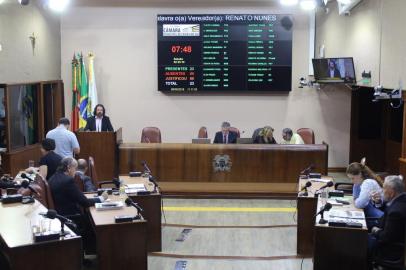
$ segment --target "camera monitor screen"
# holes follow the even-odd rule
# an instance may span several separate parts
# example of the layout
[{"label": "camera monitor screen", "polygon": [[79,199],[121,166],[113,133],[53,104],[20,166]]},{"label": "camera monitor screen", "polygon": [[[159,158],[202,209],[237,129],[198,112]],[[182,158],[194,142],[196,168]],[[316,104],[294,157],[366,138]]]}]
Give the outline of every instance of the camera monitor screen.
[{"label": "camera monitor screen", "polygon": [[157,15],[158,65],[158,90],[164,92],[199,93],[262,92],[291,91],[292,63],[292,39],[293,19],[291,15],[275,14],[211,14],[203,15],[197,14],[189,15]]},{"label": "camera monitor screen", "polygon": [[352,56],[347,58],[330,58],[312,59],[313,65],[314,75],[316,82],[321,83],[339,83],[356,84],[356,81],[354,65]]}]

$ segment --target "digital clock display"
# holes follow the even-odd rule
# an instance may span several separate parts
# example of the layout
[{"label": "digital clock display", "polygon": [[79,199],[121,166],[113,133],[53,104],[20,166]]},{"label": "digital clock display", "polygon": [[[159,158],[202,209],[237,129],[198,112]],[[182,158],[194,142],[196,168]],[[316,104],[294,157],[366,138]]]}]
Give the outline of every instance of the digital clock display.
[{"label": "digital clock display", "polygon": [[291,91],[292,57],[292,17],[288,15],[239,14],[221,15],[158,15],[158,90],[165,92],[258,92]]}]

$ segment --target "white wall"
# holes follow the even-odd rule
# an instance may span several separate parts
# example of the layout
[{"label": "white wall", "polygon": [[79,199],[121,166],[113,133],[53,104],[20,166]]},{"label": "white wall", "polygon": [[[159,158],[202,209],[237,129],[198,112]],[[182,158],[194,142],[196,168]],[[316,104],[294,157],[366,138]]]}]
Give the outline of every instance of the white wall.
[{"label": "white wall", "polygon": [[277,141],[281,140],[281,131],[285,126],[294,129],[307,126],[315,130],[317,143],[324,141],[330,144],[329,167],[344,167],[348,164],[349,143],[350,91],[325,88],[319,91],[311,88],[298,89],[299,78],[308,75],[308,60],[309,27],[308,14],[294,10],[292,91],[287,95],[217,95],[181,96],[166,95],[157,91],[157,41],[156,14],[169,14],[252,13],[292,13],[264,3],[250,3],[218,4],[211,2],[205,6],[191,5],[187,2],[170,7],[164,4],[121,7],[73,7],[61,19],[61,64],[62,78],[65,83],[65,95],[66,113],[70,116],[71,106],[71,61],[73,53],[80,51],[87,54],[90,50],[95,53],[95,71],[100,102],[104,103],[115,128],[124,127],[124,142],[136,142],[140,140],[141,129],[146,126],[158,126],[161,130],[164,142],[190,142],[192,137],[196,137],[199,127],[203,125],[208,127],[209,137],[213,137],[223,120],[228,120],[234,126],[245,132],[244,136],[250,136],[255,128],[268,124],[275,128]]},{"label": "white wall", "polygon": [[[0,42],[2,49],[0,52],[0,83],[29,82],[43,80],[51,80],[60,79],[61,70],[60,45],[60,26],[59,17],[53,13],[45,10],[34,0],[27,6],[20,6],[16,0],[6,0],[0,6]],[[34,33],[36,37],[35,51],[33,52],[29,37]]]}]

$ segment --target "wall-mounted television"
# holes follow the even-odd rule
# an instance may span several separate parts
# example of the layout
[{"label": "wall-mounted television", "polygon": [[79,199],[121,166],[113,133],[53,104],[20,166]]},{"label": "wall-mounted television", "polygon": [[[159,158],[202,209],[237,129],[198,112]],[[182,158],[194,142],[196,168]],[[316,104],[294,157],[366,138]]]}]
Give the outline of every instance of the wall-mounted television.
[{"label": "wall-mounted television", "polygon": [[182,15],[157,15],[158,65],[158,90],[167,93],[202,93],[261,92],[290,91],[292,82],[292,37],[293,19],[291,15],[275,14],[184,14]]},{"label": "wall-mounted television", "polygon": [[352,57],[345,57],[341,58],[326,58],[312,59],[315,81],[319,83],[337,83],[356,84],[356,79],[354,65]]}]

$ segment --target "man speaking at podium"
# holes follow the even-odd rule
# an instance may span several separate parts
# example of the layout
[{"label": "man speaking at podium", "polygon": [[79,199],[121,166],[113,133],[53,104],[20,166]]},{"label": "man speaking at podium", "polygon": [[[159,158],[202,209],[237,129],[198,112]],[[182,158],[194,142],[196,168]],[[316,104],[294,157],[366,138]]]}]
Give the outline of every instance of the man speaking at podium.
[{"label": "man speaking at podium", "polygon": [[93,116],[87,119],[87,123],[84,130],[87,131],[94,131],[98,132],[103,131],[114,131],[114,130],[109,118],[105,114],[105,109],[103,105],[101,104],[97,104],[94,110],[93,115]]}]

